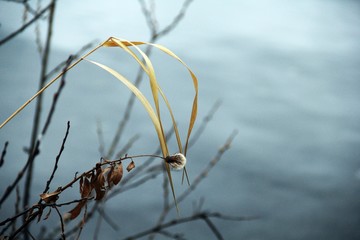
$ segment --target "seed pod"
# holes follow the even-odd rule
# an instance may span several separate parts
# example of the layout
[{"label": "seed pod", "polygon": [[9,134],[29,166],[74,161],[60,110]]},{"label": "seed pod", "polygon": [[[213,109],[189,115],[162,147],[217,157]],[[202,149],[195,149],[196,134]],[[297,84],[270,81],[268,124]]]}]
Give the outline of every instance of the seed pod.
[{"label": "seed pod", "polygon": [[176,170],[180,170],[185,167],[187,161],[185,156],[181,153],[175,153],[175,154],[167,156],[165,159],[165,160],[172,168]]}]

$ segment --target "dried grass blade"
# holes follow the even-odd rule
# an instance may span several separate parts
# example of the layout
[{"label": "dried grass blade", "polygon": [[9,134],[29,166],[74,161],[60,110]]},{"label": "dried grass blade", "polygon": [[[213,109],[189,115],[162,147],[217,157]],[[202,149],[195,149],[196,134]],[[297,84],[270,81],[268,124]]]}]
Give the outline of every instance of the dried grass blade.
[{"label": "dried grass blade", "polygon": [[191,114],[189,124],[188,130],[185,147],[184,151],[184,155],[186,156],[189,139],[197,116],[198,94],[198,82],[197,78],[190,68],[188,67],[184,61],[180,59],[177,55],[167,48],[163,46],[156,44],[149,44],[151,45],[166,53],[167,54],[172,57],[179,61],[182,65],[186,67],[193,81],[194,88],[195,92],[194,100],[193,101]]},{"label": "dried grass blade", "polygon": [[[86,60],[98,66],[111,74],[115,77],[131,90],[133,92],[143,105],[148,113],[152,121],[159,138],[160,144],[162,150],[163,156],[167,156],[169,155],[164,135],[163,134],[162,127],[160,121],[158,117],[155,113],[152,107],[147,99],[137,87],[135,86],[127,79],[119,73],[111,68],[102,64],[90,60]],[[177,210],[179,209],[178,208],[173,182],[169,165],[165,162],[166,169],[171,187],[173,196],[176,206]]]},{"label": "dried grass blade", "polygon": [[[185,62],[169,49],[161,45],[144,42],[138,42],[140,41],[133,42],[121,39],[116,39],[118,38],[111,37],[110,39],[103,44],[103,46],[108,47],[113,47],[120,46],[125,49],[129,46],[133,46],[138,49],[139,52],[144,58],[146,62],[147,56],[136,46],[145,44],[150,45],[160,50],[179,61],[182,65],[186,67],[189,72],[192,79],[195,91],[195,94],[192,106],[192,109],[189,124],[185,147],[184,152],[185,157],[186,155],[187,149],[190,136],[197,116],[198,92],[198,82],[197,78],[190,68],[187,66]],[[168,103],[167,105],[170,113],[171,114],[172,110],[171,112]],[[165,99],[164,97],[164,101],[167,102],[167,101]],[[149,74],[148,71],[147,74]],[[145,71],[144,67],[143,68]]]},{"label": "dried grass blade", "polygon": [[[106,46],[118,46],[122,48],[127,52],[138,62],[149,77],[152,94],[154,102],[156,109],[158,122],[160,126],[158,127],[161,132],[161,137],[164,142],[164,146],[162,146],[163,154],[164,157],[167,157],[169,154],[163,129],[161,120],[159,103],[158,94],[159,89],[161,89],[156,79],[155,71],[151,62],[147,55],[139,48],[135,45],[146,44],[141,42],[135,42],[136,44],[126,40],[122,40],[114,38],[110,38],[108,42],[103,45]],[[177,203],[173,183],[171,172],[169,165],[165,163],[167,173],[171,187],[174,200],[177,207]],[[146,68],[143,64],[139,59],[127,46],[132,46],[141,54],[146,64]],[[164,94],[161,94],[166,101],[168,107],[173,119],[173,122],[175,122],[169,103],[168,103]],[[176,125],[173,126],[176,128]],[[159,131],[158,134],[159,136]]]},{"label": "dried grass blade", "polygon": [[167,99],[161,88],[159,88],[159,91],[167,107],[171,117],[173,126],[177,141],[179,152],[180,153],[184,152],[183,151],[181,140],[177,126],[175,118],[171,108],[170,104]]},{"label": "dried grass blade", "polygon": [[[165,138],[165,135],[163,131],[162,123],[160,115],[160,111],[158,94],[158,90],[160,87],[156,79],[155,72],[154,68],[150,59],[149,58],[141,49],[131,42],[127,40],[114,38],[110,38],[109,41],[116,44],[127,52],[137,61],[148,76],[150,81],[150,87],[151,89],[154,102],[161,127],[163,137]],[[127,47],[129,46],[133,46],[142,57],[144,60],[146,65],[143,64],[143,63],[132,50]]]},{"label": "dried grass blade", "polygon": [[91,60],[86,60],[98,66],[108,72],[120,81],[133,92],[145,108],[148,114],[152,121],[158,136],[163,154],[164,156],[168,155],[166,144],[164,137],[163,138],[160,122],[157,116],[152,107],[147,99],[139,89],[135,86],[127,79],[122,75],[116,71],[109,67]]}]

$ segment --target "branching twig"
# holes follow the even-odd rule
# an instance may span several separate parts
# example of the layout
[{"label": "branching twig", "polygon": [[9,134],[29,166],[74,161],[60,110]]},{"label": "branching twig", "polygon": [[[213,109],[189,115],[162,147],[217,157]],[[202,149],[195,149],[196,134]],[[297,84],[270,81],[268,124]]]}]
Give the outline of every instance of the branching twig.
[{"label": "branching twig", "polygon": [[[53,75],[57,73],[62,69],[66,69],[65,66],[68,66],[68,63],[69,59],[68,59],[64,61],[63,61],[56,66],[45,75],[45,79],[47,80],[48,79]],[[70,55],[72,56],[72,60],[78,59],[84,52],[91,48],[94,44],[95,43],[91,42],[85,45],[79,50],[74,54]]]},{"label": "branching twig", "polygon": [[53,3],[52,1],[49,5],[44,8],[28,22],[21,27],[17,30],[13,32],[7,36],[0,40],[0,46],[4,44],[16,36],[27,28],[41,17],[46,12],[53,7]]},{"label": "branching twig", "polygon": [[54,206],[55,209],[58,214],[60,220],[61,226],[61,238],[64,240],[66,239],[64,231],[65,231],[64,224],[64,222],[61,214],[59,210],[58,211],[58,207]]},{"label": "branching twig", "polygon": [[[255,218],[251,217],[234,217],[236,218],[226,216],[216,212],[209,212],[203,211],[205,212],[201,212],[193,214],[192,216],[180,218],[172,220],[171,220],[160,225],[156,226],[135,234],[131,236],[124,238],[126,240],[132,240],[140,238],[151,234],[156,233],[172,226],[194,221],[199,220],[203,220],[212,218],[216,218],[220,219],[227,220],[233,219],[233,221],[243,221],[252,220]],[[214,223],[210,222],[211,224],[209,225],[208,223],[209,228],[214,232],[214,229],[217,231],[217,234],[220,234],[219,236],[215,235],[218,237],[222,237],[220,233],[213,224]],[[209,226],[211,225],[213,226],[211,227]],[[212,227],[215,227],[215,228],[213,229]],[[219,238],[217,239],[221,239],[223,238]]]},{"label": "branching twig", "polygon": [[193,0],[187,0],[183,3],[182,7],[179,12],[173,19],[173,21],[160,31],[156,34],[156,38],[158,38],[168,34],[170,32],[177,26],[184,17],[187,10]]},{"label": "branching twig", "polygon": [[128,141],[116,155],[116,158],[119,158],[124,155],[128,152],[129,152],[129,151],[133,145],[140,137],[140,135],[138,134],[136,134],[132,137],[128,140]]},{"label": "branching twig", "polygon": [[[0,200],[0,209],[1,207],[3,202],[8,198],[11,193],[15,188],[25,173],[28,168],[30,164],[38,153],[39,153],[39,149],[41,142],[41,138],[38,138],[32,152],[31,153],[26,163],[22,169],[21,169],[13,183],[8,186],[4,192],[3,195]],[[45,135],[52,118],[58,98],[64,86],[65,80],[65,69],[67,68],[64,68],[64,74],[62,77],[61,82],[57,91],[54,95],[54,98],[51,107],[51,109],[46,119],[46,122],[42,130],[42,135]],[[69,58],[67,62],[69,65],[73,57],[69,57]],[[26,206],[23,207],[26,208]]]},{"label": "branching twig", "polygon": [[214,224],[210,219],[208,216],[205,216],[201,219],[203,219],[214,234],[218,240],[223,240],[223,238],[220,232]]},{"label": "branching twig", "polygon": [[70,121],[68,121],[67,124],[67,128],[64,139],[63,140],[60,150],[57,156],[56,155],[56,159],[52,173],[46,184],[46,186],[43,192],[44,193],[45,193],[50,189],[50,185],[54,177],[56,171],[58,167],[58,163],[60,159],[62,153],[65,147],[65,143],[67,139],[69,133],[70,125]]},{"label": "branching twig", "polygon": [[207,114],[203,119],[202,122],[198,128],[192,135],[192,137],[189,142],[189,148],[193,146],[197,141],[204,131],[208,123],[211,121],[221,104],[221,101],[219,100],[217,101],[216,101]]},{"label": "branching twig", "polygon": [[59,87],[57,91],[53,96],[53,100],[48,114],[47,118],[41,133],[43,135],[45,134],[49,126],[52,119],[52,117],[55,111],[56,105],[58,101],[60,95],[65,85],[66,70],[71,63],[73,59],[73,56],[70,55],[68,59],[64,68],[63,69],[64,74],[62,76],[60,82]]}]

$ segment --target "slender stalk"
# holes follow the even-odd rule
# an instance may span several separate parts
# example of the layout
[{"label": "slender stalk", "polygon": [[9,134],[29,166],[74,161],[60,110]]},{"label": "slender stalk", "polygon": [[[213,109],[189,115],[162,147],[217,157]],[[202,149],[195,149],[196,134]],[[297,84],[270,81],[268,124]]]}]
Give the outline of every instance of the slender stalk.
[{"label": "slender stalk", "polygon": [[87,53],[72,64],[62,72],[60,73],[50,81],[42,88],[28,100],[21,106],[12,114],[0,125],[0,129],[3,127],[19,113],[31,102],[36,98],[39,96],[49,87],[61,77],[68,71],[74,67],[99,48],[103,46],[105,42],[109,41],[107,40],[102,43]]},{"label": "slender stalk", "polygon": [[[33,172],[34,160],[37,154],[36,149],[35,149],[37,137],[39,133],[40,121],[42,110],[42,94],[37,100],[34,119],[33,123],[29,155],[28,160],[29,164],[26,178],[25,182],[23,204],[23,208],[26,208],[28,205],[30,200],[32,180],[33,178]],[[52,0],[49,12],[48,28],[45,47],[42,57],[41,70],[39,86],[39,89],[43,88],[46,80],[45,76],[47,71],[52,36],[53,28],[53,22],[55,10],[55,6],[56,0]],[[28,239],[28,234],[25,234],[25,239]],[[24,217],[24,223],[26,220]]]}]

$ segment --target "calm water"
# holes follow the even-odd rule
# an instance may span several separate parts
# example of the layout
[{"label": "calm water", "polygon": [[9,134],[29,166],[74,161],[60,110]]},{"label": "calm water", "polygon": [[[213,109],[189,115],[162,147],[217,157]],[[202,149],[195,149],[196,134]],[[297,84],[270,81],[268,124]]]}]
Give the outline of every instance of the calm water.
[{"label": "calm water", "polygon": [[[260,216],[259,220],[241,223],[215,221],[226,239],[359,239],[360,141],[360,67],[360,3],[356,1],[324,1],[318,0],[296,1],[233,1],[209,3],[203,0],[192,4],[184,20],[172,34],[162,39],[161,43],[178,53],[196,73],[200,82],[199,123],[217,99],[222,100],[222,105],[198,142],[189,153],[189,173],[192,180],[202,170],[234,129],[239,131],[231,149],[181,208],[183,215],[192,213],[192,203],[201,197],[205,199],[204,208],[232,215]],[[35,188],[41,192],[61,143],[68,119],[73,124],[54,187],[61,185],[76,171],[85,171],[99,159],[96,125],[97,119],[102,122],[106,144],[110,142],[129,95],[128,91],[108,75],[85,62],[70,74],[51,128],[45,138],[41,156],[36,167]],[[98,6],[91,0],[86,6],[59,2],[55,30],[52,66],[92,39],[104,39],[111,35],[137,40],[147,40],[148,32],[137,2],[126,2],[127,9],[116,5]],[[36,91],[39,65],[32,29],[12,42],[0,47],[0,116],[2,121]],[[130,233],[155,221],[162,206],[161,177],[138,189],[111,200],[106,208],[122,228],[117,232],[105,227],[103,236],[113,237]],[[192,91],[185,70],[162,54],[155,53],[153,57],[159,78],[173,105],[182,132],[185,137]],[[6,164],[1,173],[1,189],[8,185],[4,182],[15,177],[26,158],[21,149],[28,144],[33,109],[32,105],[0,131],[0,144],[10,140]],[[141,132],[141,138],[129,154],[150,153],[157,146],[155,134],[141,106],[137,103],[126,137]],[[92,58],[107,63],[119,59],[118,69],[130,77],[134,77],[135,65],[121,54],[105,50]],[[5,36],[11,26],[7,21],[20,22],[15,13],[21,13],[18,8],[12,7],[13,15],[4,9],[11,5],[0,3],[0,36]],[[184,232],[189,239],[200,239],[211,235],[204,223],[200,222],[173,229]],[[157,4],[160,25],[164,26],[176,9],[164,1]],[[49,104],[55,87],[48,90],[46,108]],[[187,188],[176,184],[177,192]],[[175,179],[181,179],[181,174],[174,173]],[[89,231],[83,233],[93,234],[89,223]],[[174,152],[176,147],[172,141],[171,145]],[[78,14],[79,7],[85,8]]]}]

